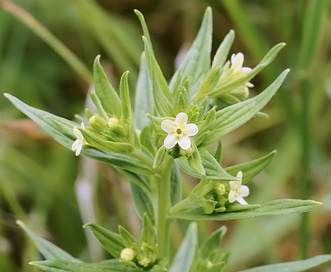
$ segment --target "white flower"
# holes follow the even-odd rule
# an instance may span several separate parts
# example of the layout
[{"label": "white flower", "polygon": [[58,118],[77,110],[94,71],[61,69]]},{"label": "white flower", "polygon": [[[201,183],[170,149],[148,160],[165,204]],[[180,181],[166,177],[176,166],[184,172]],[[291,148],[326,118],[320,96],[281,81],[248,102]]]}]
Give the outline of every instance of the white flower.
[{"label": "white flower", "polygon": [[[75,155],[78,156],[80,153],[84,144],[86,143],[84,138],[81,132],[76,125],[73,129],[73,132],[77,139],[76,140],[72,145],[71,150],[74,151],[75,151]],[[84,123],[81,123],[81,128],[85,130]]]},{"label": "white flower", "polygon": [[[238,77],[242,75],[251,71],[252,69],[248,67],[243,67],[244,57],[244,55],[240,52],[236,54],[232,54],[231,59],[231,66],[230,68],[232,71],[231,77]],[[244,84],[247,87],[253,87],[254,85],[252,83],[248,82]]]},{"label": "white flower", "polygon": [[239,171],[237,174],[237,179],[229,182],[231,190],[230,190],[228,198],[230,203],[237,201],[241,204],[243,205],[247,205],[248,203],[242,198],[249,195],[249,189],[247,186],[243,185],[242,184],[242,175],[243,177],[242,171]]},{"label": "white flower", "polygon": [[196,135],[198,132],[198,128],[196,124],[190,123],[192,124],[187,124],[188,117],[186,113],[182,112],[178,113],[174,121],[168,120],[164,120],[161,124],[161,129],[168,133],[167,137],[165,138],[164,143],[165,148],[170,149],[176,145],[178,143],[181,148],[185,150],[189,149],[191,145],[191,141],[189,137],[192,136]]}]

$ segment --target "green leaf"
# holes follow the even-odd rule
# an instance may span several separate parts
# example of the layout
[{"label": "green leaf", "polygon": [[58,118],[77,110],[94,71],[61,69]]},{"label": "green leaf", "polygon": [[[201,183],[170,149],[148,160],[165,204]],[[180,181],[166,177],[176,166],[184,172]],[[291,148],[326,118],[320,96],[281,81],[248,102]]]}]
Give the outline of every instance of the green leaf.
[{"label": "green leaf", "polygon": [[98,137],[95,133],[92,133],[86,130],[80,129],[82,130],[80,130],[83,135],[85,140],[91,145],[99,149],[104,150],[108,150],[112,152],[119,153],[125,153],[127,154],[133,151],[133,147],[131,144],[124,142],[120,142],[108,141]]},{"label": "green leaf", "polygon": [[74,262],[76,264],[82,261],[80,260],[75,258],[68,253],[63,250],[50,242],[40,237],[36,234],[30,229],[21,221],[18,220],[17,223],[26,233],[31,239],[34,243],[40,253],[47,259],[61,259]]},{"label": "green leaf", "polygon": [[153,175],[154,173],[152,166],[147,164],[145,160],[143,162],[139,159],[132,156],[132,154],[124,154],[116,153],[105,150],[98,150],[94,148],[88,146],[82,150],[82,154],[100,161],[102,161],[120,168],[126,170],[126,172],[134,174]]},{"label": "green leaf", "polygon": [[170,182],[170,198],[171,206],[172,206],[179,202],[182,198],[182,183],[179,169],[177,165],[175,164],[174,164],[171,171]]},{"label": "green leaf", "polygon": [[120,256],[121,251],[125,248],[122,238],[119,234],[113,232],[97,224],[93,223],[89,223],[84,225],[84,228],[90,228],[93,233],[100,243],[104,248],[107,251],[113,256],[118,259]]},{"label": "green leaf", "polygon": [[[39,125],[43,130],[66,148],[71,149],[71,147],[75,137],[72,130],[74,126],[78,126],[78,124],[52,114],[45,111],[34,108],[26,104],[17,98],[8,94],[4,94],[14,105],[18,109],[29,117]],[[145,175],[150,175],[154,174],[152,166],[152,161],[148,164],[145,157],[141,159],[134,156],[132,153],[128,154],[123,154],[112,152],[105,150],[98,150],[88,146],[83,148],[81,153],[87,156],[127,170],[127,171]]]},{"label": "green leaf", "polygon": [[155,234],[154,229],[152,223],[147,214],[144,214],[143,219],[142,229],[141,234],[141,242],[145,242],[149,245],[153,245],[154,247],[155,241]]},{"label": "green leaf", "polygon": [[150,119],[145,115],[148,113],[153,114],[154,108],[153,93],[152,84],[149,77],[145,54],[143,53],[141,57],[140,68],[139,74],[136,87],[134,105],[134,117],[133,115],[135,125],[137,129],[142,130],[146,126],[150,124]]},{"label": "green leaf", "polygon": [[242,183],[245,184],[249,182],[254,177],[266,168],[271,162],[275,156],[276,155],[276,151],[272,151],[272,152],[260,158],[249,162],[225,168],[226,171],[233,176],[237,176],[235,175],[240,171],[244,172],[243,173]]},{"label": "green leaf", "polygon": [[225,226],[222,226],[222,227],[218,229],[210,235],[208,239],[202,243],[199,250],[199,254],[203,259],[207,259],[207,257],[211,254],[209,253],[215,249],[219,249],[220,244],[223,236],[225,235],[226,231],[227,230]]},{"label": "green leaf", "polygon": [[233,176],[226,172],[221,166],[215,158],[205,149],[200,148],[199,150],[201,157],[203,167],[204,166],[206,173],[206,178],[210,179],[214,179],[229,180],[233,179]]},{"label": "green leaf", "polygon": [[125,266],[117,260],[110,260],[104,261],[97,263],[77,263],[59,259],[52,260],[41,261],[33,262],[29,263],[39,268],[44,271],[51,272],[83,272],[81,271],[88,272],[110,272],[108,271],[117,272],[138,272],[144,270],[137,268],[133,268]]},{"label": "green leaf", "polygon": [[169,272],[189,272],[192,263],[195,255],[195,252],[197,244],[197,224],[195,223],[191,223],[187,231],[183,241],[174,258],[174,260],[170,268],[169,267]]},{"label": "green leaf", "polygon": [[140,11],[135,9],[134,11],[140,21],[142,28],[144,37],[147,39],[148,43],[152,46],[152,44],[149,33],[147,25],[143,15]]},{"label": "green leaf", "polygon": [[206,130],[210,129],[209,130],[209,136],[201,138],[204,133],[201,130],[196,136],[196,142],[198,146],[206,146],[212,143],[228,133],[239,127],[248,121],[256,115],[268,102],[273,96],[281,85],[289,71],[289,69],[287,69],[277,77],[275,81],[267,88],[261,93],[253,98],[247,100],[225,108],[225,109],[216,112],[216,120],[210,124]]},{"label": "green leaf", "polygon": [[110,117],[114,115],[118,118],[120,118],[121,114],[121,102],[119,96],[111,85],[100,63],[100,56],[95,57],[94,66],[94,78],[95,90],[96,94],[98,97],[105,112],[107,113],[108,117]]},{"label": "green leaf", "polygon": [[[185,58],[180,66],[172,78],[169,85],[171,90],[174,91],[182,82],[177,78],[180,76],[182,80],[186,78],[192,83],[197,83],[205,73],[207,73],[210,68],[210,56],[212,41],[212,10],[208,7],[205,12],[199,31],[194,41]],[[191,91],[194,92],[195,90],[194,86],[192,86]],[[194,93],[191,93],[191,97],[192,97]]]},{"label": "green leaf", "polygon": [[[19,110],[33,120],[44,129],[44,131],[53,137],[56,141],[70,149],[73,142],[74,135],[72,131],[74,126],[77,126],[77,124],[73,122],[57,116],[42,110],[37,109],[29,106],[17,98],[9,94],[5,94],[5,97],[9,99],[12,104]],[[59,126],[53,126],[55,121]],[[60,126],[61,130],[58,130]]]},{"label": "green leaf", "polygon": [[171,93],[168,87],[167,81],[164,77],[162,72],[154,56],[151,45],[144,36],[143,39],[145,46],[145,51],[148,67],[149,74],[151,79],[153,91],[153,96],[156,109],[161,116],[167,117],[172,116],[171,102]]},{"label": "green leaf", "polygon": [[211,98],[219,96],[227,93],[241,86],[247,82],[248,82],[264,68],[270,64],[276,57],[279,52],[285,45],[285,43],[280,43],[276,45],[263,57],[263,58],[258,65],[249,72],[244,74],[244,75],[236,78],[227,83],[221,85],[223,86],[218,89],[216,89],[208,93],[208,96]]},{"label": "green leaf", "polygon": [[138,242],[134,236],[127,230],[124,227],[120,226],[118,228],[120,236],[122,237],[125,247],[129,248],[132,247],[133,244],[138,244]]},{"label": "green leaf", "polygon": [[121,119],[126,120],[130,125],[132,122],[132,115],[130,98],[130,94],[128,80],[128,76],[129,72],[127,71],[122,74],[120,82],[120,88],[119,86],[120,92],[120,96],[122,107],[122,112]]},{"label": "green leaf", "polygon": [[235,34],[233,30],[229,30],[231,31],[226,35],[216,52],[212,63],[212,67],[222,67],[224,64],[226,60],[232,45],[235,37]]},{"label": "green leaf", "polygon": [[279,215],[295,213],[307,212],[321,205],[322,203],[310,200],[288,199],[272,200],[259,207],[246,210],[209,214],[205,214],[202,210],[197,208],[193,209],[189,209],[179,212],[169,214],[169,217],[190,220],[226,220],[241,219],[258,217],[262,216]]},{"label": "green leaf", "polygon": [[298,261],[279,263],[278,264],[266,265],[248,269],[245,270],[241,270],[241,272],[284,272],[288,271],[293,272],[301,272],[306,271],[309,269],[311,269],[326,263],[331,263],[331,255],[320,255],[307,259]]},{"label": "green leaf", "polygon": [[135,205],[136,210],[142,219],[145,213],[146,213],[154,225],[155,222],[153,205],[151,201],[146,192],[139,187],[135,182],[134,184],[131,180],[130,184],[131,186],[131,190]]},{"label": "green leaf", "polygon": [[202,149],[198,149],[198,152],[194,152],[192,156],[188,157],[183,156],[175,160],[182,169],[191,176],[202,179],[207,179],[230,180],[235,178],[226,172],[220,165],[212,155],[206,150],[201,148]]},{"label": "green leaf", "polygon": [[187,157],[188,156],[182,156],[178,158],[175,160],[179,167],[183,170],[188,174],[194,177],[201,178],[205,178],[206,174],[204,167],[203,167],[200,154],[197,149],[196,149],[191,156]]}]

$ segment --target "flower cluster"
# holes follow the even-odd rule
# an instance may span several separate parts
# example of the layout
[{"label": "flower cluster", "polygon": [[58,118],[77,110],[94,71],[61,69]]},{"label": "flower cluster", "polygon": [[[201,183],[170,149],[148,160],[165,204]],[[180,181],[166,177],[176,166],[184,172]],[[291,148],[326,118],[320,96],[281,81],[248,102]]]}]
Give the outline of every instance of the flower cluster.
[{"label": "flower cluster", "polygon": [[[249,195],[249,190],[248,186],[242,184],[242,178],[243,176],[242,171],[239,171],[235,179],[230,181],[222,181],[206,179],[201,181],[193,190],[189,196],[190,203],[192,203],[198,207],[203,209],[205,214],[224,212],[230,207],[232,203],[237,202],[242,205],[248,205],[248,203],[243,199]],[[181,208],[184,209],[183,205]],[[186,201],[184,199],[183,203]]]}]

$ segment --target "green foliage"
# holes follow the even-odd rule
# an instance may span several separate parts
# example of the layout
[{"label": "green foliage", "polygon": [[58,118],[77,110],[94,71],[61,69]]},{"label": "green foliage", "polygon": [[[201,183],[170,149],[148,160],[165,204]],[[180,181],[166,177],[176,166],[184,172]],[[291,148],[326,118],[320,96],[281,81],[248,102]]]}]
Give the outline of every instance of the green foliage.
[{"label": "green foliage", "polygon": [[[267,115],[260,112],[276,93],[287,76],[289,69],[283,72],[262,92],[246,100],[249,81],[261,72],[268,73],[263,69],[272,63],[285,44],[280,42],[266,53],[253,69],[244,72],[243,64],[226,61],[235,37],[234,31],[230,31],[221,43],[214,57],[210,58],[212,43],[212,17],[211,8],[206,9],[199,32],[183,61],[168,83],[165,76],[167,71],[157,61],[157,48],[152,43],[144,17],[139,11],[135,11],[142,25],[144,52],[141,56],[141,65],[134,100],[131,96],[128,72],[122,74],[117,92],[109,82],[105,71],[101,65],[99,55],[94,62],[94,74],[95,92],[89,93],[98,113],[86,108],[86,118],[81,125],[30,106],[13,96],[5,95],[18,109],[33,120],[60,144],[81,154],[112,165],[118,173],[129,179],[135,207],[142,220],[142,229],[139,241],[129,230],[120,226],[118,234],[108,230],[95,223],[86,224],[106,250],[117,259],[94,263],[83,262],[36,235],[22,223],[20,225],[30,237],[46,260],[30,263],[45,271],[165,271],[168,266],[171,271],[222,271],[230,261],[228,251],[222,252],[218,248],[226,229],[220,228],[202,243],[198,243],[197,227],[194,223],[190,227],[172,263],[169,256],[170,226],[176,219],[197,220],[220,220],[239,219],[306,212],[322,204],[312,200],[284,199],[270,201],[263,204],[247,204],[243,198],[249,194],[247,184],[268,166],[275,156],[275,151],[252,161],[236,164],[237,160],[230,161],[231,166],[223,167],[222,137],[231,135],[256,116]],[[103,45],[110,43],[106,51],[110,52],[116,64],[123,69],[133,64],[121,53],[117,54],[111,51],[117,47],[126,51],[137,63],[139,58],[130,48],[134,40],[110,27],[112,35],[118,38],[118,44],[107,37],[108,30],[105,23],[121,22],[111,16],[107,17],[93,1],[78,1],[82,14],[95,19],[89,25]],[[270,268],[276,271],[288,266],[295,271],[302,271],[330,261],[329,256],[318,256],[302,261],[261,267],[246,271],[266,271]],[[312,36],[312,25],[320,24],[321,5],[315,5],[305,26],[308,38]],[[53,48],[66,59],[68,63],[82,75],[84,70],[76,61],[75,55],[63,54],[63,44]],[[306,66],[312,62],[307,50],[316,48],[316,42],[308,43],[305,37],[301,66]],[[190,193],[182,182],[188,177],[180,174],[180,169],[199,182]],[[55,44],[53,36],[44,36],[36,24],[26,24],[47,42]],[[171,121],[177,129],[169,132],[163,128],[164,121]],[[263,193],[272,189],[258,190],[253,186],[258,192],[252,199],[263,199]],[[190,125],[196,125],[200,130],[193,135],[189,135]],[[234,9],[238,12],[237,1],[231,4],[224,4],[229,10]],[[177,120],[178,113],[185,114],[187,119],[184,124]],[[305,199],[309,197],[304,185],[300,196]],[[230,73],[237,65],[242,71],[238,74]],[[170,149],[166,146],[166,141],[177,141]],[[276,77],[277,72],[269,73],[268,79]],[[302,127],[307,129],[308,122],[305,118]],[[218,145],[216,152],[212,150],[216,141]],[[309,166],[306,159],[303,174]],[[180,141],[190,145],[185,149]],[[278,185],[270,183],[270,189]],[[288,117],[293,121],[296,115]],[[89,74],[84,76],[89,81]],[[310,144],[303,139],[302,143]]]}]

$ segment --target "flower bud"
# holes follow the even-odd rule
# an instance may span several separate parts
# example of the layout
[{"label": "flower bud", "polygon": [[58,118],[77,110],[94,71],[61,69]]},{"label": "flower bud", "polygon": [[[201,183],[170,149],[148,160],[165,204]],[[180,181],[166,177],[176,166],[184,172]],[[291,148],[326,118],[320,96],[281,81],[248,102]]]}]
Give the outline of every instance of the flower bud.
[{"label": "flower bud", "polygon": [[123,141],[123,137],[124,139],[127,135],[127,133],[125,125],[122,121],[116,118],[109,118],[108,122],[107,123],[107,128],[104,132],[104,133],[108,140],[115,141]]},{"label": "flower bud", "polygon": [[135,256],[135,254],[133,250],[134,249],[129,248],[125,248],[121,251],[120,258],[122,261],[126,261],[129,262],[133,260]]},{"label": "flower bud", "polygon": [[138,264],[142,266],[142,267],[146,267],[150,265],[151,261],[151,259],[146,256],[142,256],[140,259],[138,256]]},{"label": "flower bud", "polygon": [[89,127],[90,131],[92,128],[93,132],[102,133],[107,127],[106,121],[98,114],[93,114],[90,118],[88,122]]}]

